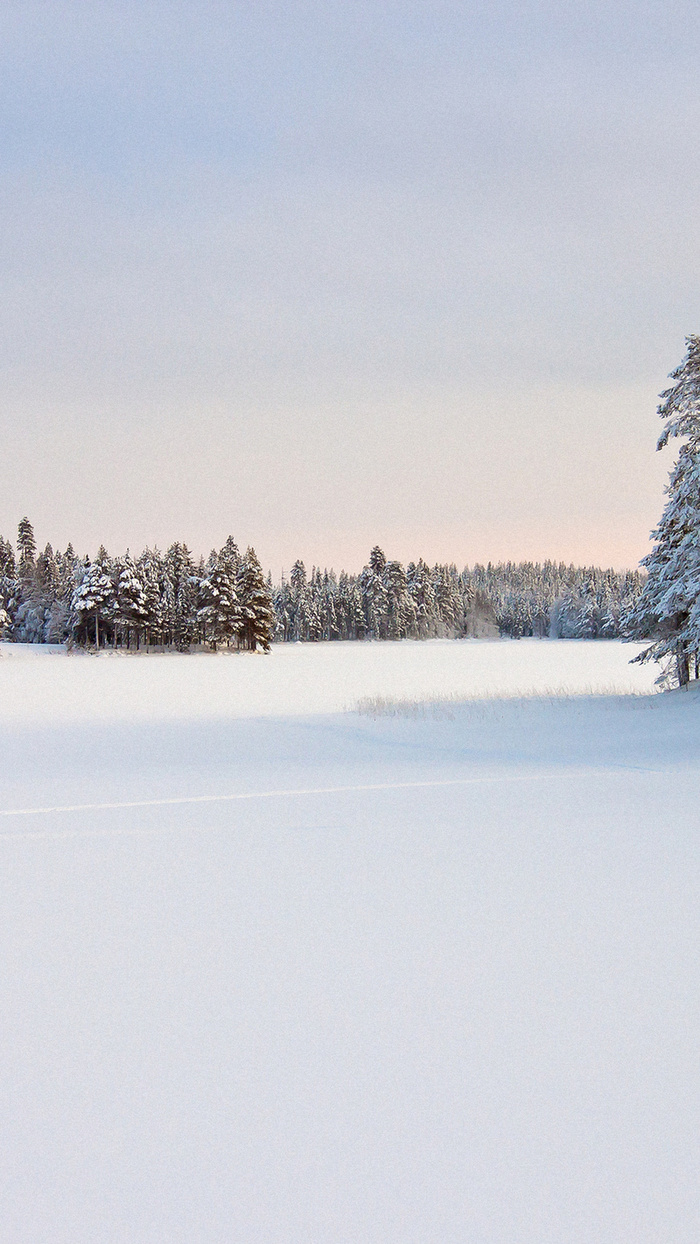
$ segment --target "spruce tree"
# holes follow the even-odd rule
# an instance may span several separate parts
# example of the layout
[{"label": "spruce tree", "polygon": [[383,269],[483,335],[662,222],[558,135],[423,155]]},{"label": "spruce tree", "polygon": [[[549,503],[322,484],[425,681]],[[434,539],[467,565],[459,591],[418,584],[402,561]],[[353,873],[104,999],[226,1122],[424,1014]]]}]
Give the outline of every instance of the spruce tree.
[{"label": "spruce tree", "polygon": [[367,630],[373,639],[385,638],[387,631],[387,591],[383,576],[386,564],[386,557],[378,545],[371,550],[369,564],[364,567],[360,576],[360,585],[364,610],[367,622]]},{"label": "spruce tree", "polygon": [[386,561],[382,576],[386,593],[386,628],[388,638],[399,639],[408,636],[416,620],[416,612],[414,603],[408,592],[408,582],[405,570],[399,561]]},{"label": "spruce tree", "polygon": [[189,550],[186,545],[175,542],[168,550],[163,559],[163,621],[171,643],[181,651],[187,650],[195,635],[197,626],[196,613],[197,584],[195,567]]},{"label": "spruce tree", "polygon": [[677,683],[682,686],[688,683],[692,663],[697,678],[700,640],[700,336],[693,335],[686,338],[687,354],[682,363],[671,375],[676,384],[662,393],[658,412],[665,425],[656,448],[662,450],[671,439],[684,438],[665,490],[668,498],[658,527],[652,533],[654,548],[643,560],[648,576],[640,598],[627,616],[626,631],[628,638],[651,639],[651,644],[634,660],[639,661],[672,659]]},{"label": "spruce tree", "polygon": [[222,556],[213,551],[208,562],[204,578],[200,581],[198,597],[198,616],[205,629],[205,636],[214,651],[219,643],[224,642],[228,643],[239,634],[241,627],[241,612],[238,601],[236,580],[234,576],[234,564],[225,554]]},{"label": "spruce tree", "polygon": [[148,621],[148,610],[146,593],[143,580],[139,569],[127,550],[125,557],[116,559],[114,563],[112,609],[112,616],[116,625],[127,633],[127,646],[130,647],[132,632],[135,636],[137,651],[140,646],[140,636]]},{"label": "spruce tree", "polygon": [[144,594],[145,617],[144,621],[147,643],[152,643],[155,637],[159,637],[162,643],[165,611],[163,598],[164,578],[163,560],[157,549],[147,549],[140,556],[136,564]]},{"label": "spruce tree", "polygon": [[4,541],[0,535],[0,577],[14,578],[16,571],[16,566],[13,547],[9,540]]},{"label": "spruce tree", "polygon": [[241,558],[239,550],[232,536],[230,534],[218,555],[220,565],[224,566],[231,579],[235,582],[240,566]]},{"label": "spruce tree", "polygon": [[72,630],[77,635],[82,631],[86,640],[92,627],[96,647],[100,648],[100,623],[110,622],[113,616],[114,588],[108,567],[96,560],[91,563],[87,560],[77,581],[71,602],[72,616]]},{"label": "spruce tree", "polygon": [[17,544],[19,555],[19,566],[21,571],[25,571],[33,567],[36,550],[36,542],[32,525],[26,516],[21,519],[18,528],[18,533]]},{"label": "spruce tree", "polygon": [[271,596],[260,564],[253,548],[249,547],[241,563],[237,587],[241,613],[241,634],[244,648],[253,652],[259,647],[265,652],[269,651],[275,627],[275,617]]}]

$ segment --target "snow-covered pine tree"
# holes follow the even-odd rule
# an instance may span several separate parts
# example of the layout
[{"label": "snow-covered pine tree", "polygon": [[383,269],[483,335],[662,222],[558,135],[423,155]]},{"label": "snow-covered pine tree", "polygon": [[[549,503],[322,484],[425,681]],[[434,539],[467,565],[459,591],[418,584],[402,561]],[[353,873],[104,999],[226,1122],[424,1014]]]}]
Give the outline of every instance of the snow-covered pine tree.
[{"label": "snow-covered pine tree", "polygon": [[[92,628],[96,648],[100,648],[100,622],[111,622],[115,592],[109,568],[96,559],[93,563],[86,560],[73,593],[71,604],[72,622],[72,631],[77,638],[82,633],[86,640]],[[76,565],[76,578],[78,569]]]},{"label": "snow-covered pine tree", "polygon": [[57,561],[50,543],[47,543],[46,547],[36,560],[36,568],[35,583],[36,591],[40,594],[47,605],[51,604],[55,598],[59,587],[59,571]]},{"label": "snow-covered pine tree", "polygon": [[198,617],[204,629],[205,639],[215,652],[219,643],[228,643],[238,634],[241,623],[241,614],[237,593],[237,585],[229,568],[230,563],[224,554],[223,558],[213,549],[206,566],[205,573],[199,583],[198,602]]},{"label": "snow-covered pine tree", "polygon": [[699,672],[700,626],[700,336],[692,335],[686,338],[687,353],[682,363],[669,377],[677,382],[662,393],[658,412],[666,425],[657,443],[657,450],[664,448],[672,438],[684,438],[665,490],[668,498],[659,525],[653,532],[654,548],[643,560],[648,576],[640,597],[626,619],[627,638],[652,640],[635,661],[671,659],[677,682],[681,687],[688,683],[692,663],[696,678]]},{"label": "snow-covered pine tree", "polygon": [[58,580],[58,572],[51,544],[47,545],[44,551],[34,561],[33,556],[29,551],[31,540],[26,538],[27,550],[22,562],[22,575],[19,587],[19,597],[14,613],[13,635],[16,641],[26,643],[44,643],[48,637],[47,633],[53,605],[56,599]]},{"label": "snow-covered pine tree", "polygon": [[290,640],[292,636],[294,612],[294,605],[290,585],[282,574],[280,585],[273,592],[273,605],[276,617],[275,638],[284,641]]},{"label": "snow-covered pine tree", "polygon": [[363,569],[360,575],[360,586],[368,633],[375,639],[385,638],[387,630],[387,592],[384,580],[384,573],[387,558],[379,546],[375,546],[370,553],[369,563]]},{"label": "snow-covered pine tree", "polygon": [[407,569],[407,582],[415,613],[414,633],[417,638],[425,639],[434,634],[435,622],[435,598],[429,568],[423,559],[419,558],[417,563],[410,562]]},{"label": "snow-covered pine tree", "polygon": [[228,643],[234,638],[239,644],[243,621],[240,604],[238,597],[238,581],[241,565],[241,554],[233,537],[230,534],[218,554],[218,563],[224,572],[230,585],[230,599],[231,603],[228,623],[230,632]]},{"label": "snow-covered pine tree", "polygon": [[230,534],[221,549],[218,556],[220,564],[225,567],[234,582],[240,568],[241,556],[238,547],[233,537]]},{"label": "snow-covered pine tree", "polygon": [[435,565],[432,572],[432,583],[436,609],[439,621],[439,630],[441,634],[448,636],[455,634],[457,614],[454,577],[450,572],[450,567],[442,565]]},{"label": "snow-covered pine tree", "polygon": [[297,559],[291,568],[289,591],[285,599],[288,635],[290,639],[296,641],[309,639],[306,629],[306,602],[309,592],[305,565],[302,559]]},{"label": "snow-covered pine tree", "polygon": [[158,550],[146,548],[135,563],[144,591],[145,617],[144,623],[147,645],[158,641],[162,643],[164,622],[163,582],[164,578],[163,560]]},{"label": "snow-covered pine tree", "polygon": [[305,565],[302,559],[297,559],[292,567],[290,578],[291,586],[294,593],[298,596],[302,594],[306,587],[307,579]]},{"label": "snow-covered pine tree", "polygon": [[195,567],[189,550],[186,545],[177,542],[168,549],[163,560],[163,596],[164,624],[168,634],[169,643],[174,644],[181,651],[187,650],[197,631],[197,590],[198,584]]},{"label": "snow-covered pine tree", "polygon": [[[136,563],[127,548],[126,556],[114,558],[113,567],[112,619],[117,631],[127,635],[127,648],[131,648],[132,634],[136,640],[137,652],[140,645],[140,635],[148,621],[148,608],[143,581]],[[114,643],[118,640],[115,634]]]},{"label": "snow-covered pine tree", "polygon": [[19,521],[17,544],[19,554],[18,569],[21,577],[25,577],[33,569],[36,550],[36,542],[32,525],[26,516]]},{"label": "snow-covered pine tree", "polygon": [[409,635],[416,621],[416,611],[414,603],[408,591],[408,580],[403,566],[399,561],[386,561],[382,575],[386,594],[386,634],[389,639],[401,639]]},{"label": "snow-covered pine tree", "polygon": [[241,614],[241,634],[243,646],[249,651],[254,652],[259,646],[265,652],[269,651],[275,627],[275,618],[272,600],[262,569],[253,548],[249,547],[241,562],[237,585],[237,591]]},{"label": "snow-covered pine tree", "polygon": [[338,586],[334,571],[324,570],[323,581],[323,595],[324,599],[323,620],[323,637],[327,640],[334,640],[340,638],[340,624],[338,606]]},{"label": "snow-covered pine tree", "polygon": [[357,640],[363,640],[366,635],[367,624],[360,584],[356,580],[351,583],[349,591],[349,620],[350,630],[347,637]]},{"label": "snow-covered pine tree", "polygon": [[292,567],[289,599],[287,603],[291,620],[291,638],[296,641],[316,641],[321,638],[323,629],[321,617],[323,606],[323,602],[319,595],[319,581],[315,568],[312,569],[311,579],[307,581],[306,569],[303,560],[297,560]]},{"label": "snow-covered pine tree", "polygon": [[5,541],[0,535],[0,577],[14,578],[16,570],[14,551],[10,540]]},{"label": "snow-covered pine tree", "polygon": [[71,601],[73,590],[73,574],[76,562],[76,555],[70,543],[64,554],[55,554],[53,559],[55,575],[55,593],[49,608],[44,630],[44,638],[47,643],[62,643],[68,636],[70,629]]},{"label": "snow-covered pine tree", "polygon": [[11,617],[8,607],[8,603],[13,593],[13,586],[15,575],[15,564],[14,553],[11,543],[0,536],[0,639],[4,638],[9,631],[11,624]]}]

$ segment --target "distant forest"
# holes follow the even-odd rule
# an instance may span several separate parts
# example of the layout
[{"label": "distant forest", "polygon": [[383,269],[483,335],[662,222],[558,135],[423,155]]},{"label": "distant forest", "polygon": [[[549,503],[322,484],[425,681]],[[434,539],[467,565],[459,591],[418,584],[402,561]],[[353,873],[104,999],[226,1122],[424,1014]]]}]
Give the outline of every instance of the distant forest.
[{"label": "distant forest", "polygon": [[137,649],[145,645],[185,650],[203,645],[267,650],[273,641],[368,640],[444,637],[524,636],[601,639],[619,637],[644,587],[644,575],[637,571],[619,572],[552,562],[475,565],[459,572],[455,565],[429,565],[421,559],[405,567],[375,547],[359,575],[313,568],[309,576],[301,560],[277,586],[264,574],[252,547],[242,555],[232,537],[205,559],[195,560],[186,545],[176,542],[165,553],[148,549],[139,555],[110,556],[103,547],[94,559],[77,557],[71,545],[61,554],[48,545],[38,554],[32,524],[25,518],[20,522],[16,548],[0,536],[0,633],[6,640],[29,643],[69,643],[81,646]]},{"label": "distant forest", "polygon": [[642,591],[644,576],[636,571],[622,572],[554,563],[489,563],[458,571],[456,566],[410,562],[406,568],[398,561],[388,561],[379,547],[375,547],[359,576],[314,569],[308,579],[303,562],[296,562],[289,578],[275,589],[276,638],[284,640],[429,638],[440,637],[533,636],[563,638],[615,638],[621,636],[624,619]]}]

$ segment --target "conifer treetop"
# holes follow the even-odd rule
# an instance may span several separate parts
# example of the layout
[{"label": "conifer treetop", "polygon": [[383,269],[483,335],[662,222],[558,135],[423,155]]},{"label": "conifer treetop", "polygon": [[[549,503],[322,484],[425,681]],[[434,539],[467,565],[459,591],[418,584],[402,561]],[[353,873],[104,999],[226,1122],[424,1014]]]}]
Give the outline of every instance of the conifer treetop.
[{"label": "conifer treetop", "polygon": [[663,449],[671,438],[688,436],[695,449],[700,447],[700,335],[690,335],[686,338],[687,354],[681,364],[670,374],[670,378],[676,381],[675,385],[661,393],[658,411],[659,416],[666,421],[666,426],[660,436],[657,445],[657,450]]},{"label": "conifer treetop", "polygon": [[36,543],[32,524],[26,516],[20,520],[18,527],[18,532],[17,545],[21,561],[27,563],[32,563],[36,552]]}]

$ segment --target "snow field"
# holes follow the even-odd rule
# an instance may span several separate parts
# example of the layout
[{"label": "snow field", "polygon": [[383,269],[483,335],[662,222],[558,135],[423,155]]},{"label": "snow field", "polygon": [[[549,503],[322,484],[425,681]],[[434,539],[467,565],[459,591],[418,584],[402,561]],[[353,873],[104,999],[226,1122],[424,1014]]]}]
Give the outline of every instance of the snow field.
[{"label": "snow field", "polygon": [[[521,643],[412,644],[328,645],[276,649],[272,657],[0,658],[0,811],[72,806],[73,811],[0,816],[0,1059],[3,1238],[18,1244],[169,1244],[234,1241],[257,1244],[543,1244],[695,1244],[700,1226],[697,1031],[700,968],[698,817],[700,702],[695,694],[513,698],[518,689],[604,687],[628,677],[626,645]],[[420,715],[411,705],[443,694],[470,697]],[[363,698],[390,704],[383,715],[337,711]],[[631,668],[627,690],[640,692],[654,671]],[[502,698],[480,698],[498,673]]]},{"label": "snow field", "polygon": [[98,656],[35,645],[0,644],[0,694],[4,718],[19,722],[120,721],[296,715],[342,712],[363,702],[559,694],[650,692],[658,670],[652,666],[633,666],[628,662],[641,647],[620,642],[439,640],[426,642],[286,644],[273,646],[271,654],[122,654],[102,653]]}]

